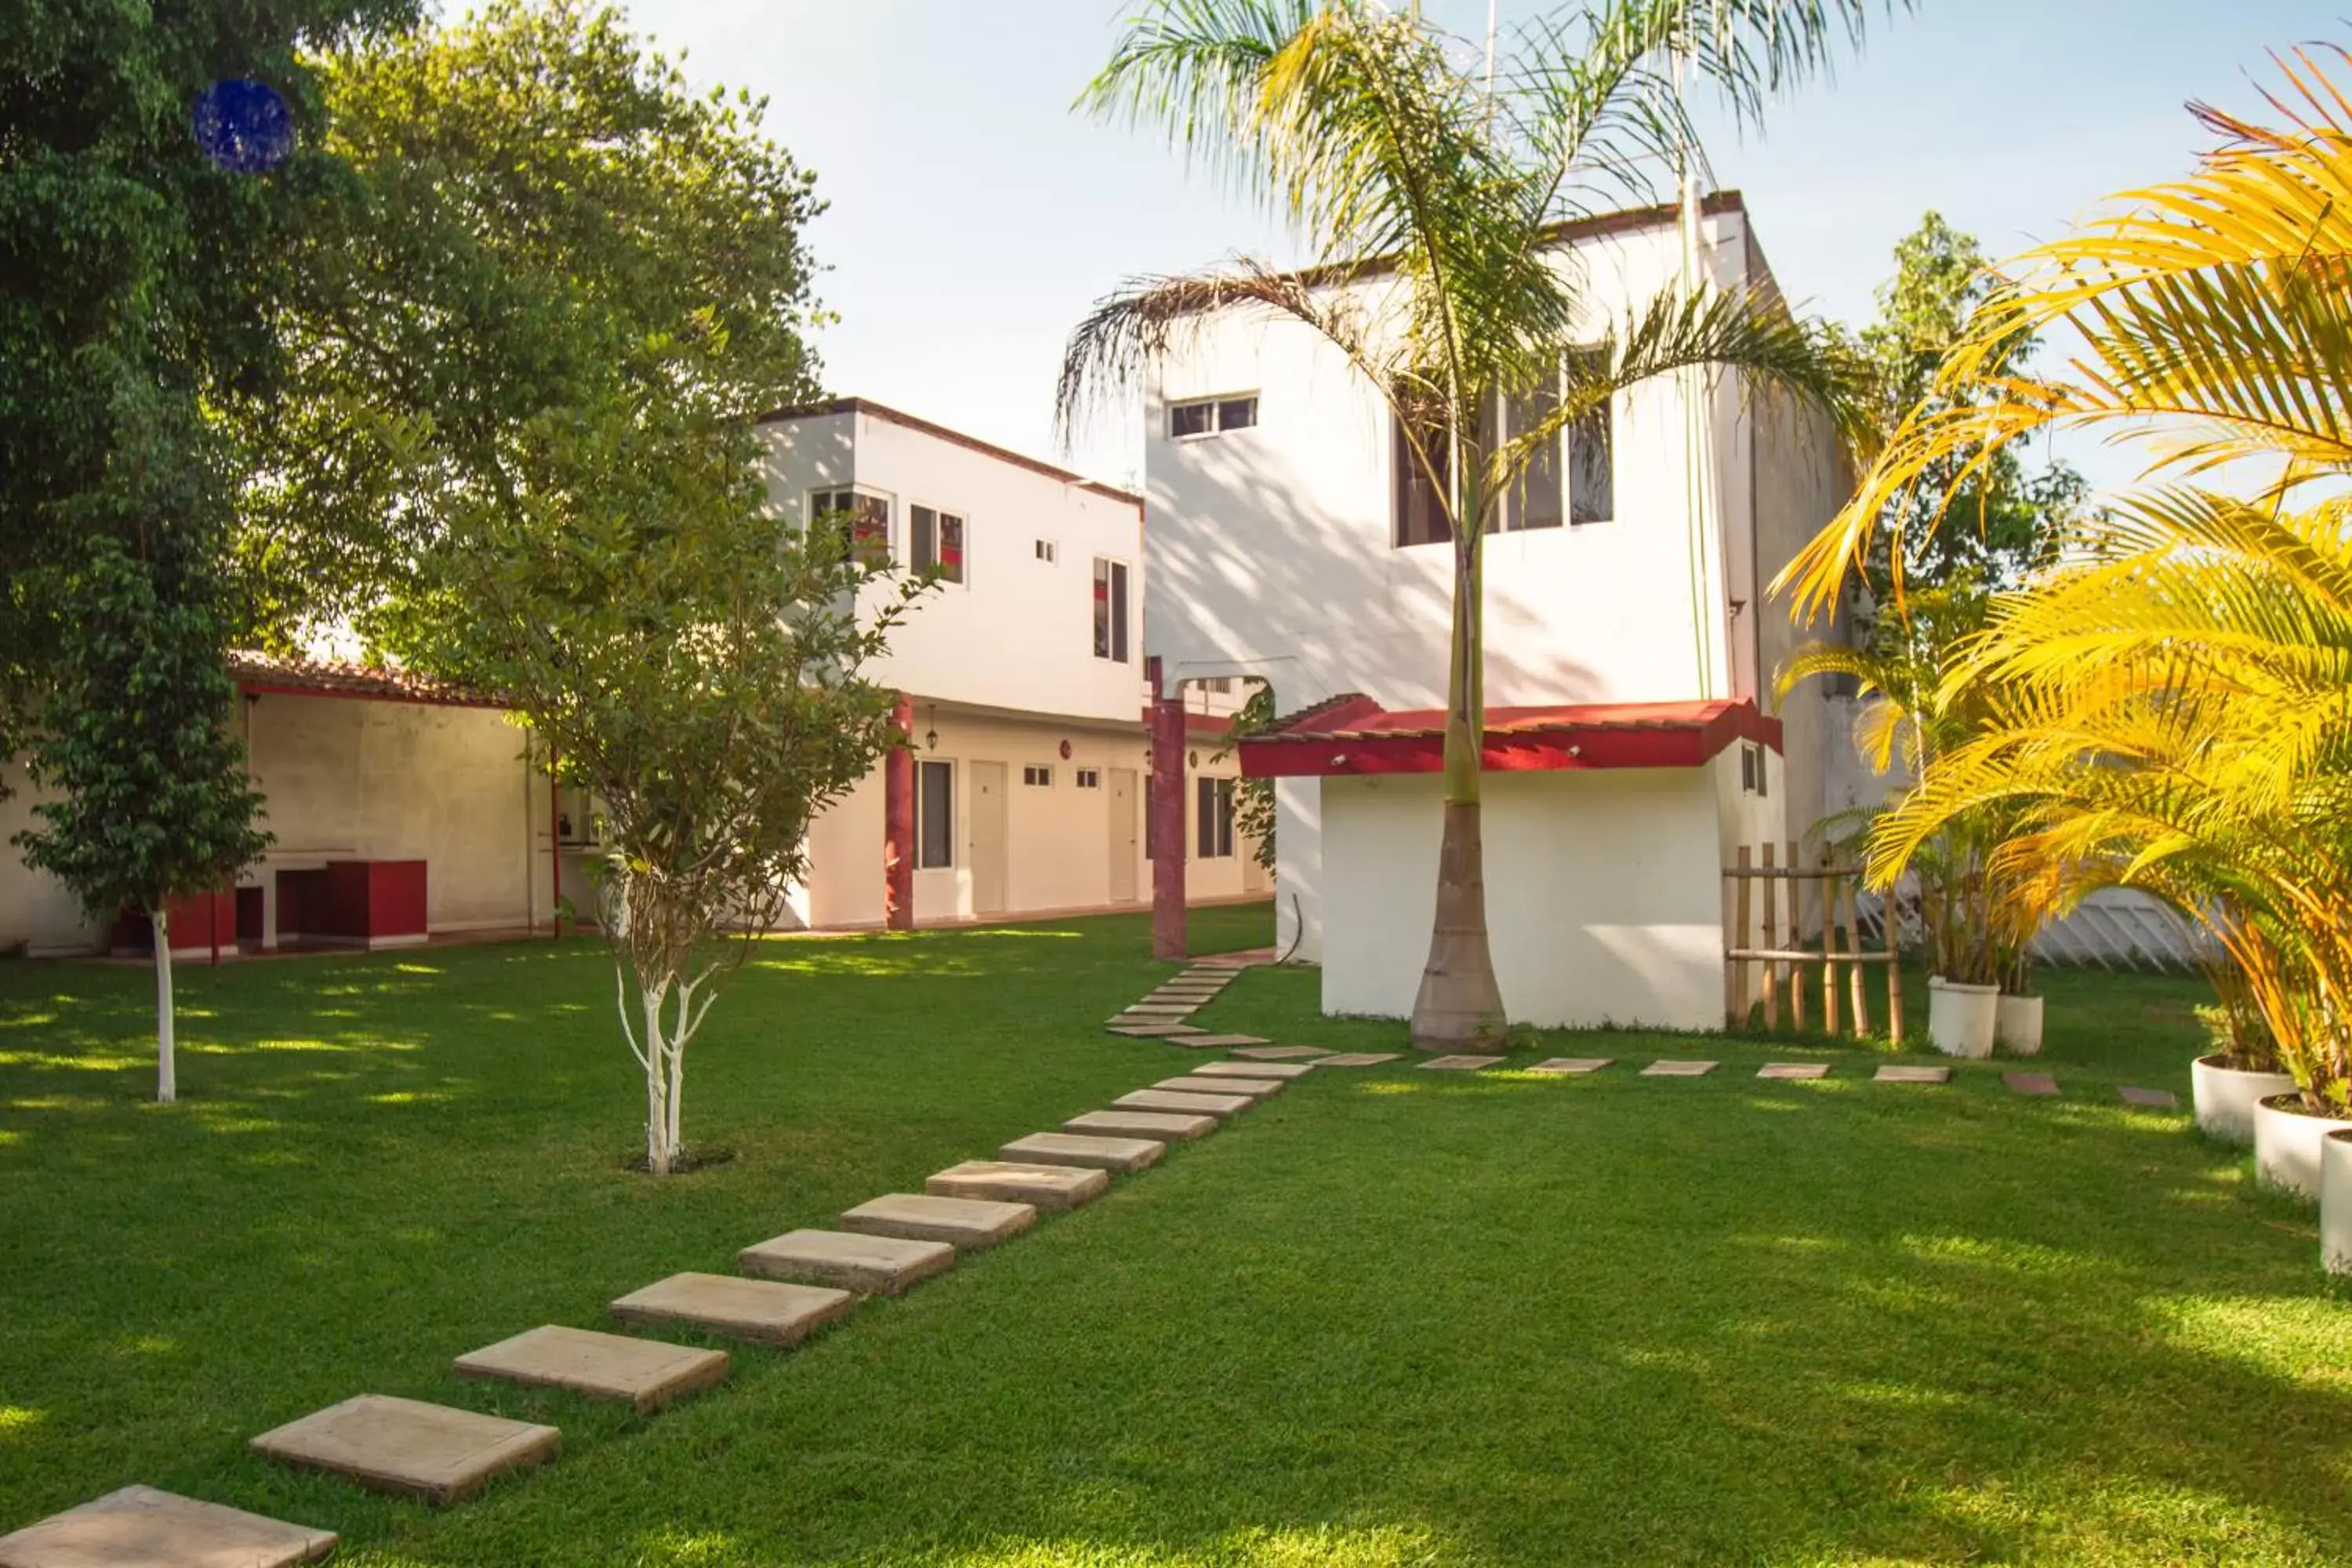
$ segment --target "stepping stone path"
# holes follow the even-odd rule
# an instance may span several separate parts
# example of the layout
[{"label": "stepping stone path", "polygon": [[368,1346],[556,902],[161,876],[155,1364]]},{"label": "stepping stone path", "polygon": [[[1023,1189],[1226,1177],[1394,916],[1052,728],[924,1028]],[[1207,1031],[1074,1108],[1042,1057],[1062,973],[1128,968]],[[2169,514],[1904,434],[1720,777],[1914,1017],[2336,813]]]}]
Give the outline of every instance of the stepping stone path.
[{"label": "stepping stone path", "polygon": [[992,1161],[968,1161],[929,1176],[925,1186],[929,1195],[1026,1205],[1042,1213],[1065,1213],[1085,1205],[1108,1189],[1109,1176],[1105,1170],[1057,1164],[1034,1164]]},{"label": "stepping stone path", "polygon": [[1808,1080],[1824,1079],[1830,1071],[1830,1065],[1825,1063],[1768,1063],[1759,1068],[1756,1076],[1760,1079],[1789,1080]]},{"label": "stepping stone path", "polygon": [[1234,1056],[1259,1062],[1273,1062],[1315,1058],[1328,1058],[1330,1054],[1318,1047],[1300,1047],[1270,1046],[1244,1047],[1232,1051]]},{"label": "stepping stone path", "polygon": [[1032,1226],[1037,1213],[1030,1204],[986,1201],[923,1194],[890,1194],[869,1201],[840,1215],[840,1223],[846,1229],[870,1235],[950,1243],[961,1251],[994,1246]]},{"label": "stepping stone path", "polygon": [[727,1352],[548,1324],[457,1358],[453,1368],[458,1374],[562,1388],[595,1398],[628,1401],[638,1414],[645,1414],[725,1380],[730,1366]]},{"label": "stepping stone path", "polygon": [[1188,1005],[1162,1005],[1150,1006],[1139,1005],[1106,1020],[1107,1026],[1121,1026],[1139,1023],[1167,1022],[1180,1022],[1196,1009]]},{"label": "stepping stone path", "polygon": [[1183,1114],[1134,1110],[1091,1111],[1070,1119],[1062,1123],[1064,1131],[1092,1136],[1122,1137],[1158,1140],[1194,1140],[1215,1131],[1220,1122],[1216,1117],[1194,1113]]},{"label": "stepping stone path", "polygon": [[1614,1064],[1615,1058],[1586,1058],[1563,1057],[1552,1058],[1527,1068],[1531,1073],[1559,1075],[1577,1075],[1596,1072]]},{"label": "stepping stone path", "polygon": [[339,1543],[335,1534],[134,1484],[0,1538],[0,1568],[286,1568],[326,1558]]},{"label": "stepping stone path", "polygon": [[1885,1065],[1879,1068],[1874,1076],[1874,1081],[1897,1083],[1926,1084],[1945,1084],[1949,1081],[1952,1068],[1945,1067],[1897,1065]]},{"label": "stepping stone path", "polygon": [[1217,1061],[1202,1063],[1191,1070],[1195,1077],[1266,1079],[1294,1081],[1309,1074],[1314,1069],[1308,1065],[1286,1065],[1265,1061]]},{"label": "stepping stone path", "polygon": [[2177,1097],[2171,1091],[2129,1087],[2120,1087],[2117,1093],[2124,1101],[2136,1107],[2169,1110],[2178,1108]]},{"label": "stepping stone path", "polygon": [[1502,1062],[1506,1058],[1498,1055],[1455,1054],[1434,1057],[1416,1064],[1423,1070],[1444,1070],[1476,1071]]},{"label": "stepping stone path", "polygon": [[1247,1097],[1226,1094],[1199,1094],[1148,1089],[1123,1095],[1113,1102],[1114,1109],[1212,1116],[1222,1119],[1247,1109],[1255,1102]]},{"label": "stepping stone path", "polygon": [[1679,1077],[1693,1077],[1703,1076],[1713,1071],[1718,1064],[1711,1060],[1678,1059],[1657,1059],[1642,1070],[1640,1076]]},{"label": "stepping stone path", "polygon": [[1068,1165],[1127,1173],[1141,1171],[1157,1163],[1166,1152],[1166,1142],[1152,1139],[1088,1136],[1062,1132],[1036,1132],[1005,1145],[998,1152],[1001,1160]]},{"label": "stepping stone path", "polygon": [[1265,1037],[1241,1034],[1213,1034],[1189,1032],[1177,1042],[1192,1048],[1213,1048],[1260,1046],[1269,1043]]},{"label": "stepping stone path", "polygon": [[836,1289],[695,1272],[680,1272],[614,1300],[607,1310],[619,1321],[652,1326],[690,1327],[728,1337],[776,1346],[796,1345],[816,1329],[846,1316],[857,1301],[855,1293]]},{"label": "stepping stone path", "polygon": [[252,1438],[247,1445],[253,1451],[293,1464],[336,1472],[373,1489],[446,1506],[474,1494],[499,1474],[553,1458],[562,1442],[559,1429],[398,1397],[369,1394],[350,1399]]},{"label": "stepping stone path", "polygon": [[1401,1059],[1402,1053],[1339,1053],[1325,1057],[1315,1065],[1318,1068],[1359,1068],[1375,1066]]},{"label": "stepping stone path", "polygon": [[1160,1080],[1150,1086],[1151,1090],[1182,1094],[1224,1095],[1242,1096],[1254,1101],[1265,1100],[1279,1092],[1285,1085],[1279,1081],[1267,1079],[1213,1078],[1187,1076]]},{"label": "stepping stone path", "polygon": [[739,1271],[758,1277],[878,1295],[896,1295],[954,1266],[957,1249],[946,1241],[914,1239],[822,1229],[798,1229],[740,1251],[736,1260]]},{"label": "stepping stone path", "polygon": [[2020,1071],[2003,1073],[2003,1081],[2009,1089],[2017,1093],[2032,1096],[2056,1096],[2061,1092],[2054,1077],[2049,1074]]}]

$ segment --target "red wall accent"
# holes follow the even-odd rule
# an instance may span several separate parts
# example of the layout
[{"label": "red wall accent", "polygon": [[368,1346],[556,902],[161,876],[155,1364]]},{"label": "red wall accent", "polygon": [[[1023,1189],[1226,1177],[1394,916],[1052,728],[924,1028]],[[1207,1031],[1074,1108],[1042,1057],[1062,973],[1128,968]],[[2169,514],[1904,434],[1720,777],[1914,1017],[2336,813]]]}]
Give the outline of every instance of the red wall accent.
[{"label": "red wall accent", "polygon": [[906,742],[891,750],[885,757],[885,834],[884,855],[886,928],[906,931],[914,929],[913,876],[915,866],[915,758],[911,746],[913,708],[910,697],[902,692],[898,697],[893,719]]},{"label": "red wall accent", "polygon": [[371,940],[426,934],[426,863],[422,859],[399,861],[335,861],[324,867],[321,889],[323,907],[314,911],[317,934]]},{"label": "red wall accent", "polygon": [[1186,713],[1180,696],[1163,693],[1160,658],[1150,655],[1146,660],[1147,679],[1153,695],[1150,715],[1151,771],[1146,805],[1151,819],[1152,847],[1153,955],[1163,960],[1187,957],[1186,905],[1185,764]]}]

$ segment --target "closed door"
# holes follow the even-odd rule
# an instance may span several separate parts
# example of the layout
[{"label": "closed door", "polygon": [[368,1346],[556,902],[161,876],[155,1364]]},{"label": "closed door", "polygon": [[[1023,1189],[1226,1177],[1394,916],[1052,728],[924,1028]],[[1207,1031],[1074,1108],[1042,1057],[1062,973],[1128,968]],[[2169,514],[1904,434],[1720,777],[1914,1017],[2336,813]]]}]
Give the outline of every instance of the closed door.
[{"label": "closed door", "polygon": [[1108,771],[1109,875],[1109,899],[1114,903],[1135,902],[1138,897],[1138,870],[1139,857],[1136,800],[1137,773],[1134,770],[1114,769]]},{"label": "closed door", "polygon": [[972,914],[979,917],[1003,913],[1006,907],[1006,764],[1000,762],[973,762],[968,766],[971,784],[971,815]]}]

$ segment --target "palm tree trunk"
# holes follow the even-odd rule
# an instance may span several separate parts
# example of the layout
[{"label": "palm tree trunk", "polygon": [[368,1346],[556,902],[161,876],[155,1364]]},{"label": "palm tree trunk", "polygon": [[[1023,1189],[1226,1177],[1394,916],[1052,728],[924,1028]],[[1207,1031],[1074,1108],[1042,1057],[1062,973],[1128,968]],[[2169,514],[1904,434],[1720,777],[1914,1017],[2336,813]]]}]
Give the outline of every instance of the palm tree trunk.
[{"label": "palm tree trunk", "polygon": [[[1475,521],[1457,531],[1447,716],[1444,740],[1444,803],[1438,883],[1432,942],[1410,1024],[1413,1046],[1423,1050],[1455,1051],[1473,1045],[1500,1045],[1507,1023],[1493,968],[1486,916],[1480,788],[1483,732],[1483,572]],[[1475,507],[1464,509],[1475,520]]]}]

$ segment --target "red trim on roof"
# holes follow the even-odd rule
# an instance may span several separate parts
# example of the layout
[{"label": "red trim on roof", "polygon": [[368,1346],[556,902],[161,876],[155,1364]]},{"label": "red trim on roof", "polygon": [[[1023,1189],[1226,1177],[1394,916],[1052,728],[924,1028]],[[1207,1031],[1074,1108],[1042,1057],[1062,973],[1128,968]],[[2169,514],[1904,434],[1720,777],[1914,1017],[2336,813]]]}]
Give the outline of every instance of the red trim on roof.
[{"label": "red trim on roof", "polygon": [[[1486,771],[1563,771],[1701,766],[1738,740],[1782,748],[1781,722],[1760,712],[1752,701],[1718,700],[1636,704],[1591,704],[1488,709],[1481,757]],[[1311,709],[1239,745],[1243,772],[1248,777],[1320,776],[1439,772],[1442,767],[1444,713],[1439,710],[1388,710],[1365,696],[1351,694]]]},{"label": "red trim on roof", "polygon": [[863,397],[848,396],[772,410],[758,416],[754,424],[790,423],[807,418],[837,415],[862,415],[893,424],[1048,477],[1142,510],[1145,504],[1142,497],[1044,461]]},{"label": "red trim on roof", "polygon": [[499,709],[507,705],[461,686],[392,668],[375,668],[337,661],[287,658],[250,650],[231,650],[226,658],[227,669],[246,696],[281,695],[406,702],[439,706]]}]

